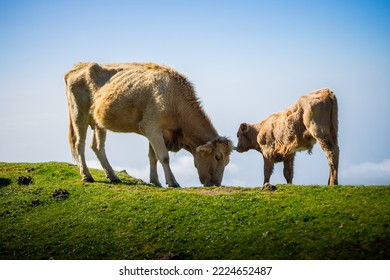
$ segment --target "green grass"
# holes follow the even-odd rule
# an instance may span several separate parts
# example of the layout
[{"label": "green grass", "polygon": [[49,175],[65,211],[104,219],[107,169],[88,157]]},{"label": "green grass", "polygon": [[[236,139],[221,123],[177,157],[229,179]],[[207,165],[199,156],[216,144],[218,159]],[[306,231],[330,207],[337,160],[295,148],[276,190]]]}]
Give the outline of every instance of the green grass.
[{"label": "green grass", "polygon": [[[170,189],[153,187],[119,172],[122,184],[110,184],[101,170],[91,170],[97,182],[93,183],[81,183],[77,166],[65,163],[50,162],[46,163],[0,163],[0,259],[7,259],[390,259],[390,186],[339,186],[335,187],[313,186],[278,185],[276,192],[267,192],[257,188],[227,187]],[[56,200],[51,194],[61,187],[69,192],[68,199]],[[18,185],[18,176],[32,176],[32,185]],[[27,174],[26,168],[35,168]]]}]

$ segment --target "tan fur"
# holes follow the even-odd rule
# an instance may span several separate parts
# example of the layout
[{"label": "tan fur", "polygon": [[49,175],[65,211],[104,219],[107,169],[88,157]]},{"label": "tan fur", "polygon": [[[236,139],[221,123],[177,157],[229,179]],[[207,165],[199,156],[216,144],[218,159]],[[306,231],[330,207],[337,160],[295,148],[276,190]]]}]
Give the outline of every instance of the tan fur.
[{"label": "tan fur", "polygon": [[87,127],[91,126],[93,130],[92,142],[91,146],[111,181],[120,181],[114,173],[106,157],[104,147],[106,130],[118,132],[133,132],[146,136],[149,141],[150,177],[152,183],[160,185],[157,174],[156,164],[158,159],[163,166],[167,184],[171,186],[179,186],[170,169],[168,151],[178,151],[183,148],[192,153],[201,181],[204,185],[220,185],[224,169],[228,162],[232,147],[231,141],[219,135],[204,112],[192,86],[186,77],[172,68],[150,63],[107,64],[87,63],[76,64],[65,76],[70,120],[69,131],[69,139],[73,156],[80,162],[80,172],[85,182],[93,180],[85,163],[84,150]]},{"label": "tan fur", "polygon": [[250,149],[254,149],[262,153],[264,160],[264,184],[268,183],[273,170],[274,163],[284,161],[284,173],[287,183],[292,183],[293,173],[293,163],[296,152],[306,150],[310,153],[316,141],[317,141],[327,156],[330,169],[330,174],[328,182],[329,185],[338,185],[338,180],[337,176],[338,170],[339,153],[338,138],[338,107],[336,97],[332,91],[328,89],[321,89],[310,93],[299,98],[297,102],[283,112],[274,114],[259,123],[250,125],[246,123],[241,124],[237,134],[238,139],[237,152],[244,152]]}]

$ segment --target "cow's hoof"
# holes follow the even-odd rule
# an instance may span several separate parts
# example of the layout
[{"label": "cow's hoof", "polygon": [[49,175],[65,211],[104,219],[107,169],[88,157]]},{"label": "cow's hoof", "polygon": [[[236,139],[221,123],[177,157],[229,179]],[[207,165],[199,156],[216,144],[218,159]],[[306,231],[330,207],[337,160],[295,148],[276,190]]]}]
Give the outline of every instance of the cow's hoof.
[{"label": "cow's hoof", "polygon": [[150,181],[150,185],[151,184],[157,187],[162,187],[161,183],[158,181]]},{"label": "cow's hoof", "polygon": [[87,183],[92,183],[96,181],[92,178],[94,177],[89,177],[85,176],[87,177],[83,177],[82,182]]},{"label": "cow's hoof", "polygon": [[112,178],[114,179],[110,179],[111,183],[121,183],[122,182],[121,179],[117,178]]},{"label": "cow's hoof", "polygon": [[180,185],[178,183],[174,184],[168,185],[168,187],[173,188],[180,188]]}]

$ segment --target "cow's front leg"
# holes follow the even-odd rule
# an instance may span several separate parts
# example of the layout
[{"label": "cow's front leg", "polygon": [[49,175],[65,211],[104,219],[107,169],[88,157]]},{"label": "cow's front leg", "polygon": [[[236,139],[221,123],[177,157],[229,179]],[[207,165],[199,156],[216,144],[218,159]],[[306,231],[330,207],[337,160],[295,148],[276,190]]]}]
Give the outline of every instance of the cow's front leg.
[{"label": "cow's front leg", "polygon": [[264,159],[264,186],[266,183],[270,183],[270,178],[273,172],[274,166],[274,161],[270,159],[263,157]]},{"label": "cow's front leg", "polygon": [[145,133],[155,153],[155,154],[162,165],[167,185],[170,187],[180,187],[180,186],[177,182],[171,170],[169,163],[169,156],[168,151],[165,145],[165,142],[161,133],[157,133],[152,131],[150,132]]},{"label": "cow's front leg", "polygon": [[148,153],[150,164],[150,183],[161,187],[161,184],[158,177],[157,166],[157,161],[158,161],[154,150],[153,149],[152,145],[149,143],[149,155]]}]

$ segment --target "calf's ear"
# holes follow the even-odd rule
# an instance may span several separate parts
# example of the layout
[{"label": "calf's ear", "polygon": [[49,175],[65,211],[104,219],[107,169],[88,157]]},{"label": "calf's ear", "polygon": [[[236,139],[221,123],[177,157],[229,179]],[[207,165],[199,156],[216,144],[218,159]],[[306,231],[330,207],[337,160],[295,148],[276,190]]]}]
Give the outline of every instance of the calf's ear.
[{"label": "calf's ear", "polygon": [[247,123],[241,123],[240,127],[240,131],[244,133],[248,132],[249,128],[249,124]]}]

